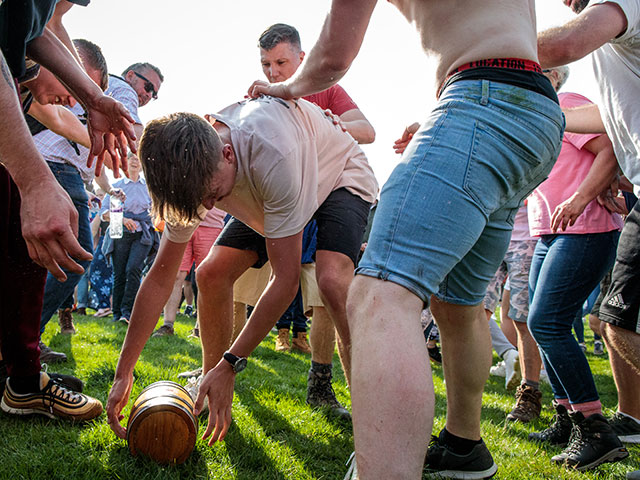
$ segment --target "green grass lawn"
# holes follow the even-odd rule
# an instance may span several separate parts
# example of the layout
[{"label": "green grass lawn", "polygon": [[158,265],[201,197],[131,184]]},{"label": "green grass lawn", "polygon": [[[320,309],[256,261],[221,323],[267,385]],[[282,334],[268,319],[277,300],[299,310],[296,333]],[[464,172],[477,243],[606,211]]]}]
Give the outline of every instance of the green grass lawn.
[{"label": "green grass lawn", "polygon": [[[307,372],[310,361],[309,356],[298,353],[279,353],[274,351],[274,335],[270,334],[251,357],[249,367],[238,377],[234,402],[234,421],[224,442],[210,447],[199,438],[192,456],[181,466],[160,466],[147,459],[131,457],[126,442],[115,437],[108,426],[104,415],[86,425],[75,425],[42,417],[15,417],[0,412],[0,479],[189,479],[342,479],[346,470],[344,464],[353,449],[351,426],[308,407],[305,402]],[[556,467],[548,459],[560,449],[541,447],[526,440],[529,431],[545,428],[551,418],[551,391],[547,385],[543,385],[543,417],[531,425],[506,424],[505,417],[513,405],[513,393],[504,391],[504,378],[491,377],[485,388],[482,433],[499,467],[497,479],[623,479],[627,471],[640,468],[640,446],[630,447],[631,457],[623,462],[601,466],[596,471],[583,474]],[[71,336],[59,335],[57,322],[50,321],[43,340],[56,350],[65,352],[69,360],[50,370],[77,375],[85,382],[85,392],[98,398],[105,404],[126,329],[123,324],[114,324],[109,319],[75,316],[78,334]],[[177,373],[200,366],[200,348],[198,339],[187,338],[194,321],[179,315],[174,337],[152,338],[148,343],[135,370],[135,381],[130,402],[124,413],[127,418],[134,399],[144,387],[158,380],[176,380]],[[617,398],[607,359],[588,354],[606,413],[611,415],[615,410]],[[446,408],[442,369],[437,367],[433,369],[436,394],[435,433],[443,427]],[[350,408],[349,396],[336,355],[334,362],[336,392],[340,401]],[[206,415],[200,422],[200,436],[206,427]]]}]

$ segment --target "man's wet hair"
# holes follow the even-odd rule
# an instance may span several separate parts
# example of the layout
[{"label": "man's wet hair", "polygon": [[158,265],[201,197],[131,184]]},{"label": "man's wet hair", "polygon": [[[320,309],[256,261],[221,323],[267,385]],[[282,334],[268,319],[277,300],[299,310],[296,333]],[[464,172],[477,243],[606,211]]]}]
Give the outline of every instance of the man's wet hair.
[{"label": "man's wet hair", "polygon": [[189,225],[199,218],[198,211],[212,178],[217,172],[222,156],[222,141],[213,127],[203,118],[191,113],[179,112],[149,122],[143,132],[139,147],[139,155],[150,195],[152,199],[152,214],[172,225]]},{"label": "man's wet hair", "polygon": [[278,23],[271,26],[262,33],[259,38],[258,46],[267,51],[272,49],[282,42],[288,43],[300,50],[301,50],[301,44],[299,32],[292,26],[282,23]]},{"label": "man's wet hair", "polygon": [[164,77],[161,72],[159,68],[152,64],[147,62],[139,62],[131,65],[124,70],[121,77],[125,77],[128,72],[131,71],[142,73],[142,70],[149,69],[154,71],[158,76],[161,82],[164,82]]},{"label": "man's wet hair", "polygon": [[104,91],[108,88],[108,69],[106,60],[99,46],[92,42],[85,39],[74,39],[73,43],[79,54],[83,63],[83,64],[100,72],[101,76],[99,87]]}]

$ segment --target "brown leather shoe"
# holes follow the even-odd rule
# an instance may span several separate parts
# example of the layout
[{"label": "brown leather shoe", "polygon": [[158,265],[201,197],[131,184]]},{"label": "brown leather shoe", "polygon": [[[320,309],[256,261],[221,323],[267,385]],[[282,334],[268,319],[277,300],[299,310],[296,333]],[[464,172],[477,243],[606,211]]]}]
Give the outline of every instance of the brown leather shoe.
[{"label": "brown leather shoe", "polygon": [[293,338],[291,348],[299,351],[306,354],[311,354],[311,348],[307,340],[307,332],[297,332]]},{"label": "brown leather shoe", "polygon": [[285,328],[278,329],[278,336],[275,342],[275,351],[290,351],[291,347],[289,336],[289,329]]},{"label": "brown leather shoe", "polygon": [[539,417],[541,410],[541,399],[542,395],[541,391],[525,384],[518,386],[516,393],[516,404],[514,408],[507,416],[507,421],[518,421],[523,423],[527,423],[530,421]]},{"label": "brown leather shoe", "polygon": [[72,318],[71,308],[66,308],[58,310],[59,322],[62,334],[75,334],[76,332],[73,322],[73,316]]}]

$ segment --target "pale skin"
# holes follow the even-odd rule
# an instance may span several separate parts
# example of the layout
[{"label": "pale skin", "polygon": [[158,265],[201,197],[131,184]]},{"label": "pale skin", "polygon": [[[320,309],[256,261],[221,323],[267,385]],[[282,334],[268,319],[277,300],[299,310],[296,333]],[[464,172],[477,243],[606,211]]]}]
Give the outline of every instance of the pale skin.
[{"label": "pale skin", "polygon": [[[351,286],[348,304],[348,317],[352,336],[352,397],[355,445],[360,479],[395,479],[420,478],[433,418],[433,388],[429,370],[426,347],[420,331],[421,300],[398,285],[369,277],[357,276]],[[533,1],[460,1],[454,6],[446,2],[405,0],[393,2],[420,33],[423,48],[437,57],[436,83],[441,84],[448,72],[462,64],[479,59],[514,57],[537,61],[536,44],[535,10]],[[482,307],[464,307],[438,302],[434,315],[440,328],[449,402],[446,428],[452,433],[470,439],[479,439],[481,397],[491,361],[488,326]],[[288,98],[296,98],[323,90],[336,83],[345,75],[359,50],[376,1],[372,0],[350,1],[334,0],[318,40],[301,70],[287,82],[273,85],[253,84],[249,91],[251,96],[265,94]],[[398,312],[404,312],[402,328],[397,328]],[[450,35],[455,22],[455,31],[464,31],[466,35]],[[396,408],[399,398],[403,403],[403,409]],[[393,326],[393,334],[386,330]]]}]

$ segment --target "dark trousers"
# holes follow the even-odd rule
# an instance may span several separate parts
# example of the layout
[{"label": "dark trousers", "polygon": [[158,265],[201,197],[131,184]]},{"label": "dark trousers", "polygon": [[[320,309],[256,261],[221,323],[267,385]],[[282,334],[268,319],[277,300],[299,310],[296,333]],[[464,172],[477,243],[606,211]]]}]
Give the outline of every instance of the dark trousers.
[{"label": "dark trousers", "polygon": [[123,237],[114,241],[114,249],[112,257],[113,270],[114,274],[113,295],[113,303],[114,321],[122,317],[130,318],[133,305],[139,287],[145,260],[151,249],[151,245],[143,245],[141,242],[142,232],[131,233],[129,232],[124,232]]},{"label": "dark trousers", "polygon": [[43,294],[47,271],[33,262],[30,258],[21,232],[20,215],[20,196],[17,187],[4,167],[0,165],[0,342],[3,359],[6,363],[9,376],[14,377],[36,375],[40,370],[39,330],[43,301]]}]

